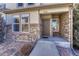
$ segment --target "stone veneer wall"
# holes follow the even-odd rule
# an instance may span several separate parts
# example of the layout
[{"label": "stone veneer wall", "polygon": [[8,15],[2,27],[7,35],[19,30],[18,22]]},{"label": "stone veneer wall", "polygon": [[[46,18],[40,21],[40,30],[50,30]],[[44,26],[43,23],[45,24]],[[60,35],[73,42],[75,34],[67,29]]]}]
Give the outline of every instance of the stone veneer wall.
[{"label": "stone veneer wall", "polygon": [[31,24],[30,27],[30,33],[18,33],[14,32],[16,33],[12,32],[12,25],[8,25],[7,28],[7,39],[10,39],[16,41],[21,41],[32,42],[33,40],[33,42],[37,40],[38,38],[39,33],[38,35],[39,32],[38,27],[39,26],[35,24]]},{"label": "stone veneer wall", "polygon": [[69,13],[63,13],[60,18],[61,18],[60,25],[61,29],[60,27],[61,36],[63,36],[69,41],[70,41],[70,37],[68,36],[70,36],[69,29],[69,22],[70,24],[69,19]]},{"label": "stone veneer wall", "polygon": [[[18,32],[19,33],[13,32],[12,31],[12,26],[13,21],[12,20],[14,19],[10,20],[12,19],[8,20],[10,19],[7,19],[9,24],[9,21],[10,23],[7,28],[7,39],[10,39],[22,41],[24,40],[25,41],[35,41],[40,38],[40,34],[39,30],[40,32],[39,25],[39,15],[38,11],[32,11],[30,12],[26,12],[27,13],[31,14],[30,15],[29,17],[30,21],[29,24],[30,22],[30,32],[26,33]],[[20,15],[21,13],[16,13],[12,14],[12,16],[16,15]],[[24,14],[26,13],[24,11],[22,14],[24,13]],[[11,21],[12,21],[12,23],[10,22]]]}]

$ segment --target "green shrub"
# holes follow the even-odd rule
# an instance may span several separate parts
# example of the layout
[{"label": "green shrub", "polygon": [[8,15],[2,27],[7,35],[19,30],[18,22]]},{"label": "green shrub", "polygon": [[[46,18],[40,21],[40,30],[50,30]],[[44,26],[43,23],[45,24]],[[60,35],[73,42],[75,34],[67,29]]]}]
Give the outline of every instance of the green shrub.
[{"label": "green shrub", "polygon": [[79,49],[79,5],[77,8],[73,10],[73,47]]}]

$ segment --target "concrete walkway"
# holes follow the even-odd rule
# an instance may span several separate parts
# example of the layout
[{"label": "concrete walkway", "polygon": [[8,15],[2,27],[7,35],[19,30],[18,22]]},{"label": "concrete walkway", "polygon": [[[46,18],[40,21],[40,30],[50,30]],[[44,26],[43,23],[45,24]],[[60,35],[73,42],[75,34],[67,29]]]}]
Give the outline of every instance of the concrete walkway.
[{"label": "concrete walkway", "polygon": [[36,45],[32,52],[31,52],[30,56],[59,56],[59,53],[57,49],[55,44],[54,43],[54,42],[49,41],[39,40]]},{"label": "concrete walkway", "polygon": [[60,56],[58,55],[63,56],[72,56],[73,54],[70,47],[70,43],[63,39],[64,38],[56,37],[51,37],[47,38],[43,38],[38,41],[35,47],[31,53],[30,56]]},{"label": "concrete walkway", "polygon": [[49,37],[49,41],[55,42],[54,43],[58,46],[60,46],[66,48],[70,48],[70,42],[66,41],[68,40],[60,37]]}]

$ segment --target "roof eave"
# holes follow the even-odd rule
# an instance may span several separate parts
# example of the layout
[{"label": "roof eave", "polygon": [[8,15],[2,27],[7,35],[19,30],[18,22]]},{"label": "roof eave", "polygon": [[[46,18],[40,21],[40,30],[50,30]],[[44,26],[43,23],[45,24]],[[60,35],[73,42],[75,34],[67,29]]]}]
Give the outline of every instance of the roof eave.
[{"label": "roof eave", "polygon": [[43,5],[30,7],[24,8],[20,8],[12,10],[4,10],[3,13],[8,14],[16,13],[21,12],[34,10],[40,10],[41,9],[54,7],[61,6],[70,6],[71,5],[72,7],[72,3],[62,3],[60,4],[55,4]]}]

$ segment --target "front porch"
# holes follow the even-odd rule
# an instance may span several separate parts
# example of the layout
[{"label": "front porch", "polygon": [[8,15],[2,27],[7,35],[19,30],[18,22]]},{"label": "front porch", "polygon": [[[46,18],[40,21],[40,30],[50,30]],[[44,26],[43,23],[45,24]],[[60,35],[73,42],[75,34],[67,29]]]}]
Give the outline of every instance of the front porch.
[{"label": "front porch", "polygon": [[65,39],[65,40],[70,42],[71,36],[71,29],[70,28],[71,24],[69,16],[70,16],[69,13],[70,12],[61,12],[59,13],[46,13],[40,14],[40,27],[41,37],[61,37]]}]

